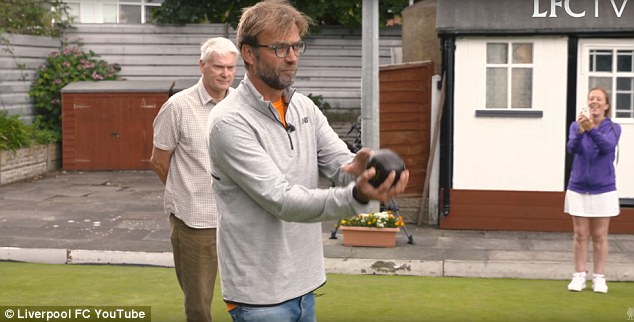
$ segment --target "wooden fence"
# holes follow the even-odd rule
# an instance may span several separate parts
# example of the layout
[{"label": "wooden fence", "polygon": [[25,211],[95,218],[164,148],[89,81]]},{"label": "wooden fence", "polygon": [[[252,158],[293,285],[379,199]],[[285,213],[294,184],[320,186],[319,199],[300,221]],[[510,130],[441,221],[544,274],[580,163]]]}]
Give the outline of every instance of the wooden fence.
[{"label": "wooden fence", "polygon": [[[110,24],[79,24],[65,31],[61,39],[82,42],[84,50],[92,50],[110,63],[118,63],[121,67],[121,77],[131,80],[196,80],[200,75],[198,65],[200,43],[208,38],[222,36],[235,41],[235,30],[224,24],[173,26]],[[325,27],[304,38],[308,47],[301,61],[295,84],[299,91],[305,94],[319,95],[337,111],[360,109],[361,99],[361,58],[362,54],[361,31],[337,27]],[[38,68],[50,53],[61,49],[61,40],[56,38],[5,34],[0,36],[7,44],[0,44],[0,110],[6,110],[11,114],[20,114],[24,120],[30,120],[34,113],[33,106],[28,96],[28,91]],[[383,65],[398,62],[401,45],[401,28],[380,29],[379,46],[379,63]],[[244,74],[244,68],[240,59],[236,78],[241,79]]]},{"label": "wooden fence", "polygon": [[[177,27],[149,25],[95,24],[80,24],[75,28],[66,31],[64,35],[68,40],[80,39],[84,44],[84,48],[91,49],[110,63],[119,63],[122,67],[121,74],[124,78],[132,80],[149,79],[197,79],[200,75],[198,64],[200,53],[200,44],[208,38],[221,36],[226,37],[235,42],[235,30],[223,24],[188,25]],[[300,66],[295,84],[299,91],[305,94],[321,95],[333,108],[347,109],[360,107],[361,95],[361,30],[351,30],[339,27],[327,27],[304,39],[307,44],[307,49],[300,61]],[[380,30],[379,47],[379,64],[392,64],[392,52],[400,50],[401,44],[401,28],[392,28]],[[244,67],[240,59],[236,78],[241,79],[244,73]]]},{"label": "wooden fence", "polygon": [[8,34],[0,34],[0,67],[0,110],[6,110],[10,115],[17,114],[21,115],[24,120],[30,121],[34,113],[33,106],[29,97],[28,92],[36,74],[38,67],[45,62],[47,56],[51,53],[60,49],[61,43],[59,39],[47,37],[43,37]]}]

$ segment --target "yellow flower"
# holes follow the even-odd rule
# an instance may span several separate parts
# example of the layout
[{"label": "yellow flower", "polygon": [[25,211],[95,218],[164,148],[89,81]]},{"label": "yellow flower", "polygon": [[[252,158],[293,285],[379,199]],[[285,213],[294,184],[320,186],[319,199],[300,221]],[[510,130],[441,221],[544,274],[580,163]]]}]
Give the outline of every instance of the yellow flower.
[{"label": "yellow flower", "polygon": [[341,225],[348,226],[361,226],[365,227],[388,228],[394,228],[401,227],[405,226],[402,215],[396,216],[390,211],[384,211],[376,213],[360,214],[341,221]]}]

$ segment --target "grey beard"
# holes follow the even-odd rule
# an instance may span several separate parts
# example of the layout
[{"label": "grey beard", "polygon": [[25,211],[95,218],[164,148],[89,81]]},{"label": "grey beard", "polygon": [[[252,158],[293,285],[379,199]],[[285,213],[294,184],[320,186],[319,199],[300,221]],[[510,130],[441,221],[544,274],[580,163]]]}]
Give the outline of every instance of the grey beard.
[{"label": "grey beard", "polygon": [[259,78],[268,86],[274,89],[281,90],[285,89],[290,86],[294,83],[295,75],[285,80],[281,76],[277,74],[268,66],[260,64],[259,54],[256,54],[255,74]]},{"label": "grey beard", "polygon": [[259,68],[256,68],[256,75],[266,84],[270,87],[278,90],[282,90],[290,86],[294,83],[294,76],[289,79],[283,79],[278,75],[274,74],[272,71],[268,70],[268,73],[264,71]]},{"label": "grey beard", "polygon": [[293,84],[294,80],[294,76],[291,80],[285,81],[283,82],[281,78],[270,75],[258,75],[259,78],[266,84],[270,87],[278,90],[282,90],[288,87]]}]

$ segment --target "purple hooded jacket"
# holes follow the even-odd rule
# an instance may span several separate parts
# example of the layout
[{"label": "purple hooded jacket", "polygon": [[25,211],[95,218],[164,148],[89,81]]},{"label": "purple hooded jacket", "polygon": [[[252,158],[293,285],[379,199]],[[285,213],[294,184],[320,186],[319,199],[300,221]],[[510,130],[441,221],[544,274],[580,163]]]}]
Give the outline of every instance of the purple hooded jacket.
[{"label": "purple hooded jacket", "polygon": [[610,118],[605,118],[598,127],[580,134],[578,132],[578,125],[576,121],[572,123],[569,130],[569,138],[567,144],[567,152],[574,154],[574,159],[567,189],[578,193],[597,194],[608,192],[616,190],[616,183],[614,163],[615,157],[615,150],[621,134],[621,128],[619,124],[613,123]]}]

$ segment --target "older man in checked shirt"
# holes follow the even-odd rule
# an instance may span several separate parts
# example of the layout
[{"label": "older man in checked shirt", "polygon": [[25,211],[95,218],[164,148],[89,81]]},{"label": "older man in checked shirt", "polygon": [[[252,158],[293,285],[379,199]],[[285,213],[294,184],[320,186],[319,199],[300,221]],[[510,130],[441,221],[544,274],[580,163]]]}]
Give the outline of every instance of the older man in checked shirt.
[{"label": "older man in checked shirt", "polygon": [[164,207],[171,223],[171,240],[177,278],[184,295],[185,314],[187,321],[211,321],[211,307],[217,270],[216,233],[218,219],[215,200],[212,194],[212,182],[206,136],[207,118],[213,107],[231,92],[239,53],[235,45],[228,39],[219,37],[207,40],[201,47],[201,53],[199,64],[202,75],[197,84],[174,95],[163,105],[154,121],[153,151],[151,161],[154,170],[165,185]]}]

